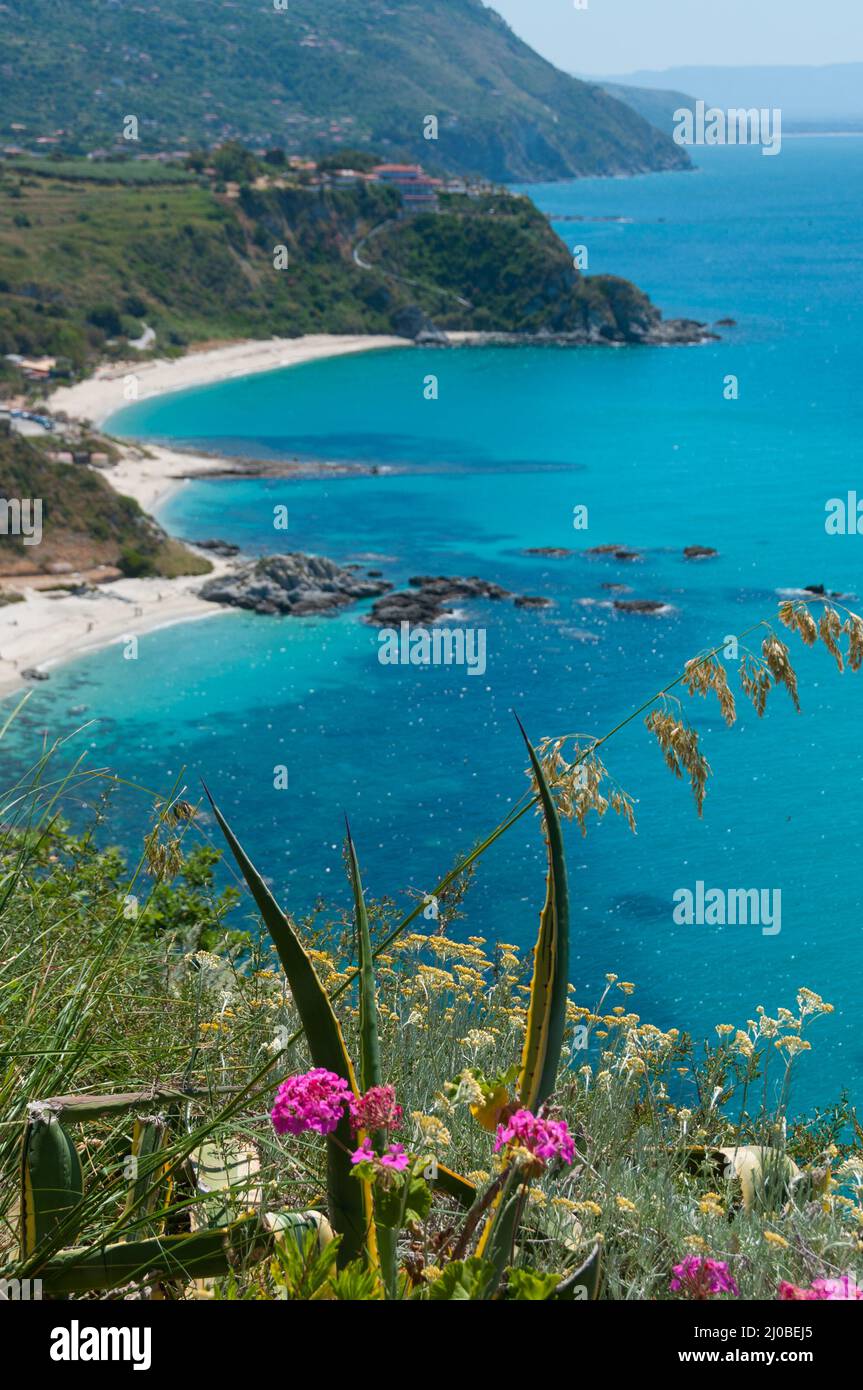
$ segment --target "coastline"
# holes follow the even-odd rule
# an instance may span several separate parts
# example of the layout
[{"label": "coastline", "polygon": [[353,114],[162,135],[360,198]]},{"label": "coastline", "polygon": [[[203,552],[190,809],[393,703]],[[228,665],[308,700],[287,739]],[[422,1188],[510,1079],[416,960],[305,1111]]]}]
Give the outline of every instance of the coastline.
[{"label": "coastline", "polygon": [[[212,568],[208,575],[175,578],[119,579],[76,593],[13,585],[25,598],[0,608],[0,699],[30,683],[21,674],[30,668],[44,671],[132,636],[139,637],[174,624],[217,617],[237,610],[202,600],[197,593],[203,582],[231,568],[230,563],[206,552]],[[126,403],[122,390],[128,374],[136,375],[140,400],[341,355],[410,345],[409,340],[394,337],[351,335],[312,335],[302,338],[245,341],[192,352],[174,360],[158,359],[102,365],[90,378],[51,393],[49,409],[102,429],[106,420]],[[122,460],[102,474],[117,493],[132,497],[148,513],[176,487],[197,474],[234,472],[236,461],[153,446],[141,446],[118,439]]]},{"label": "coastline", "polygon": [[248,340],[193,350],[175,359],[156,358],[105,364],[90,377],[69,387],[58,388],[49,398],[51,411],[61,411],[79,421],[87,420],[101,430],[110,416],[130,403],[124,394],[124,383],[131,374],[137,379],[137,401],[343,355],[392,348],[406,348],[412,345],[410,339],[381,335],[332,335],[320,334],[291,339]]},{"label": "coastline", "polygon": [[[20,581],[7,586],[25,595],[23,602],[0,607],[0,699],[24,685],[21,673],[31,668],[43,671],[126,638],[139,637],[162,627],[236,611],[201,599],[197,593],[204,581],[233,566],[205,552],[212,569],[208,575],[170,579],[117,579],[86,590],[84,576],[65,576],[66,583],[80,577],[82,591],[71,594],[55,588],[51,594]],[[380,335],[320,335],[288,339],[246,340],[197,349],[175,359],[156,358],[103,364],[86,380],[55,390],[46,402],[51,412],[102,431],[108,419],[129,403],[123,390],[130,375],[135,376],[139,401],[339,356],[415,346],[409,338]],[[116,492],[131,497],[150,515],[178,486],[206,474],[240,475],[239,461],[111,436],[122,457],[102,475]],[[514,346],[524,340],[519,336],[466,331],[449,333],[447,345],[453,348],[490,344]],[[284,476],[309,476],[306,468],[285,467]]]},{"label": "coastline", "polygon": [[[27,591],[24,601],[0,608],[0,699],[23,687],[42,683],[23,679],[22,673],[29,669],[45,670],[134,636],[139,637],[178,623],[220,616],[233,611],[200,599],[197,592],[202,576],[174,578],[120,579],[83,593],[58,594],[35,590]],[[215,561],[213,574],[222,569]]]}]

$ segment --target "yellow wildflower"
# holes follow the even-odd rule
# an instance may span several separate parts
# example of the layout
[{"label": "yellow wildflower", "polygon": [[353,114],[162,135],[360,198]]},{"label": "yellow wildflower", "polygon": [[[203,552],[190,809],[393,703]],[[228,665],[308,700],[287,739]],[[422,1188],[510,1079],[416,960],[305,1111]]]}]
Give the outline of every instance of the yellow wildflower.
[{"label": "yellow wildflower", "polygon": [[420,1131],[423,1141],[439,1149],[448,1148],[452,1142],[450,1132],[440,1119],[433,1115],[427,1115],[418,1111],[414,1111],[411,1116]]}]

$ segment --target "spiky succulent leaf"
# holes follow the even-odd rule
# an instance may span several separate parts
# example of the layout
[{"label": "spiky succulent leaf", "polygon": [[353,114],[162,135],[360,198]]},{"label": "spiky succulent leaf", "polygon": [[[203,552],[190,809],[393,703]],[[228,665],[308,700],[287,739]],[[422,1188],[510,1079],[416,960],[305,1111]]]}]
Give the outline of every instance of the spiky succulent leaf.
[{"label": "spiky succulent leaf", "polygon": [[[286,975],[314,1063],[344,1078],[357,1095],[356,1078],[332,1004],[289,918],[284,914],[207,791],[216,820],[243,875],[274,943]],[[340,1266],[367,1252],[367,1246],[374,1241],[370,1196],[367,1184],[353,1178],[349,1152],[352,1138],[348,1119],[344,1117],[328,1142],[328,1196],[333,1227],[342,1238],[339,1250]]]},{"label": "spiky succulent leaf", "polygon": [[547,889],[534,952],[534,964],[525,1037],[517,1092],[521,1105],[535,1112],[548,1098],[555,1088],[565,1030],[569,961],[569,896],[562,835],[557,809],[539,760],[519,722],[526,744],[542,810],[548,855]]},{"label": "spiky succulent leaf", "polygon": [[84,1190],[83,1173],[75,1145],[53,1111],[39,1104],[31,1108],[25,1130],[22,1152],[20,1206],[21,1254],[26,1260],[52,1239],[70,1245],[80,1231],[80,1221],[75,1213],[82,1208]]}]

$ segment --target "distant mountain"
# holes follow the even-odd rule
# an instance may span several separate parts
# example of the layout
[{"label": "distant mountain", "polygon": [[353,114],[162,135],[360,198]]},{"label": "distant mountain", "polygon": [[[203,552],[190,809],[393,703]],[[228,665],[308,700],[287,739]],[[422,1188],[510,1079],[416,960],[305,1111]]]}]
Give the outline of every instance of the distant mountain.
[{"label": "distant mountain", "polygon": [[656,71],[645,70],[602,80],[606,90],[616,91],[612,84],[626,84],[654,90],[675,88],[718,107],[777,107],[781,109],[784,129],[863,129],[863,63],[841,63],[821,66],[679,67]]},{"label": "distant mountain", "polygon": [[630,86],[614,83],[602,83],[604,90],[614,98],[629,106],[653,126],[664,134],[671,135],[674,128],[674,112],[682,108],[692,109],[696,99],[680,91],[655,88]]},{"label": "distant mountain", "polygon": [[[253,146],[278,146],[294,152],[361,146],[453,171],[478,173],[498,181],[631,173],[689,167],[687,153],[596,84],[577,81],[534,53],[483,0],[291,0],[283,11],[268,0],[75,0],[74,5],[57,5],[54,0],[6,0],[0,6],[0,145],[35,149],[37,140],[57,141],[66,153],[121,144],[124,117],[138,117],[141,149],[183,149],[233,138]],[[439,118],[438,141],[424,139],[425,117]]]}]

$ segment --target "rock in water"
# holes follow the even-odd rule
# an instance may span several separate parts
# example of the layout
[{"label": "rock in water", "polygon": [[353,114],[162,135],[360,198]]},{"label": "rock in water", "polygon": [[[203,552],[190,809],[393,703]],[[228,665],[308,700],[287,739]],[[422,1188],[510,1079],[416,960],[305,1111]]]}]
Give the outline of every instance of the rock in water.
[{"label": "rock in water", "polygon": [[550,606],[550,600],[537,596],[514,596],[500,585],[477,577],[416,576],[409,579],[410,589],[389,593],[375,602],[368,619],[372,624],[384,627],[397,627],[402,622],[407,622],[413,626],[428,626],[452,610],[452,606],[460,600],[481,599],[500,600],[512,598],[517,607],[540,608]]},{"label": "rock in water", "polygon": [[364,578],[324,557],[294,552],[264,558],[239,565],[229,573],[207,580],[199,591],[202,599],[266,614],[281,614],[300,616],[336,611],[362,599],[379,596],[393,587],[384,580]]},{"label": "rock in water", "polygon": [[416,626],[425,626],[433,623],[446,612],[451,611],[451,605],[459,599],[482,598],[498,600],[510,597],[509,593],[499,585],[475,577],[415,576],[408,581],[412,588],[388,594],[373,605],[369,621],[380,626],[397,626],[404,621]]},{"label": "rock in water", "polygon": [[214,539],[205,539],[188,542],[197,548],[208,550],[222,557],[232,558],[239,554],[240,548],[238,545],[216,538]]},{"label": "rock in water", "polygon": [[531,595],[523,595],[514,597],[514,606],[520,608],[542,609],[552,606],[552,601],[546,597]]},{"label": "rock in water", "polygon": [[613,607],[620,612],[643,614],[652,614],[667,611],[670,606],[660,601],[639,599],[632,600],[615,600]]},{"label": "rock in water", "polygon": [[526,555],[553,558],[566,558],[573,554],[572,550],[565,547],[544,546],[525,549],[522,553]]}]

